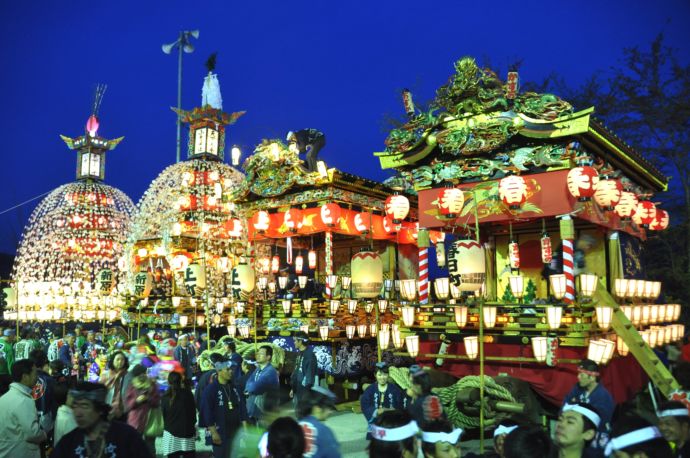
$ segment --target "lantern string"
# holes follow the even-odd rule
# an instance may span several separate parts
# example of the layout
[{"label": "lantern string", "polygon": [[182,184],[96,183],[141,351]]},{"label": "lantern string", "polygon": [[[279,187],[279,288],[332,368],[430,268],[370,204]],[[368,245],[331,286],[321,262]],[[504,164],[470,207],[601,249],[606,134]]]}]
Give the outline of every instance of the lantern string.
[{"label": "lantern string", "polygon": [[54,190],[51,190],[31,198],[27,200],[9,208],[2,211],[0,211],[0,215],[4,214],[20,207],[28,203],[38,199],[52,192]]},{"label": "lantern string", "polygon": [[546,233],[545,220],[546,219],[542,218],[542,233]]}]

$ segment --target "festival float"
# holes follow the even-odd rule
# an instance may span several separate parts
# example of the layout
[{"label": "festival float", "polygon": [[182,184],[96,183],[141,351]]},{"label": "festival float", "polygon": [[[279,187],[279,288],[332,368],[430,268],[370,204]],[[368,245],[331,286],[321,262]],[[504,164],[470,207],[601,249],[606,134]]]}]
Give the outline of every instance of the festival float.
[{"label": "festival float", "polygon": [[[202,106],[189,111],[173,109],[182,121],[189,124],[189,136],[186,160],[173,164],[161,172],[146,191],[138,204],[138,214],[133,220],[121,262],[127,269],[127,289],[123,292],[125,306],[121,314],[122,323],[129,326],[131,337],[139,337],[142,326],[147,328],[206,329],[226,324],[224,314],[230,292],[230,274],[242,244],[242,230],[236,217],[233,203],[223,198],[226,193],[239,185],[243,176],[239,171],[224,162],[226,146],[226,126],[234,124],[245,112],[224,113],[222,109],[222,99],[218,77],[213,72],[216,58],[212,56],[207,63],[208,74],[205,78],[202,91]],[[231,152],[233,164],[239,163],[239,149],[233,146]]]},{"label": "festival float", "polygon": [[123,252],[126,235],[135,208],[130,198],[121,191],[104,183],[106,153],[115,149],[124,137],[107,139],[99,135],[100,123],[98,112],[106,87],[100,84],[96,90],[93,110],[87,121],[84,135],[74,138],[60,136],[69,149],[77,151],[76,181],[61,186],[51,192],[41,201],[33,212],[21,239],[11,276],[15,287],[4,289],[9,302],[4,317],[18,322],[62,322],[70,321],[87,322],[112,322],[116,317],[115,308],[118,304],[117,285],[123,281],[124,273],[117,262]]},{"label": "festival float", "polygon": [[[382,168],[398,171],[392,182],[417,193],[419,227],[451,234],[439,248],[437,268],[447,267],[447,273],[434,280],[435,293],[427,303],[413,290],[402,313],[401,329],[420,338],[416,362],[436,366],[445,373],[471,379],[480,395],[479,404],[483,406],[492,393],[486,391],[491,376],[505,375],[526,382],[544,400],[558,407],[576,381],[576,364],[586,357],[602,365],[602,381],[617,403],[631,399],[650,379],[665,398],[670,396],[679,386],[651,349],[683,338],[683,325],[676,324],[681,306],[663,303],[662,283],[645,277],[639,256],[640,246],[650,234],[668,227],[669,215],[654,202],[654,195],[667,189],[667,178],[643,157],[593,118],[594,107],[576,112],[569,103],[553,95],[519,91],[518,73],[510,71],[506,83],[468,57],[455,63],[455,74],[438,90],[427,111],[417,109],[408,90],[403,93],[407,122],[389,132],[385,151],[376,153]],[[439,391],[452,419],[464,426],[489,426],[492,421],[481,413],[493,409],[478,409],[474,420],[459,412],[460,382]],[[404,371],[393,376],[404,388],[408,384]]]}]

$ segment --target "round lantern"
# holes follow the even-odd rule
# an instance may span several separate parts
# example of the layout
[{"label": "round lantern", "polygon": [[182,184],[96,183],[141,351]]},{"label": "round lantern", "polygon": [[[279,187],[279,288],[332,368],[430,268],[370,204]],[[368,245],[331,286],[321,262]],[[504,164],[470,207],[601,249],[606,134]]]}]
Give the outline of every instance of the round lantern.
[{"label": "round lantern", "polygon": [[440,215],[446,218],[453,219],[459,215],[464,205],[464,195],[463,191],[454,187],[449,188],[445,188],[439,191],[437,202]]},{"label": "round lantern", "polygon": [[279,273],[280,267],[280,258],[278,255],[274,255],[271,260],[271,272],[275,274]]},{"label": "round lantern", "polygon": [[391,216],[394,224],[400,224],[405,218],[408,214],[410,209],[409,199],[403,195],[397,194],[393,195],[388,197],[385,202],[385,211],[387,215]]},{"label": "round lantern", "polygon": [[475,291],[481,288],[485,279],[486,270],[484,249],[476,240],[469,239],[455,241],[448,253],[447,261],[450,278],[453,284],[463,291]]},{"label": "round lantern", "polygon": [[525,179],[522,176],[512,175],[502,178],[499,182],[498,192],[501,199],[511,210],[519,209],[522,204],[526,201],[527,195],[527,187]]},{"label": "round lantern", "polygon": [[667,211],[660,209],[656,209],[656,213],[654,221],[650,224],[650,229],[658,231],[663,230],[667,228],[669,224],[669,215]]},{"label": "round lantern", "polygon": [[622,186],[619,180],[607,177],[603,177],[597,184],[595,188],[594,199],[597,204],[607,211],[612,211],[619,202],[622,194]]},{"label": "round lantern", "polygon": [[633,220],[638,226],[649,227],[649,225],[653,223],[656,217],[656,207],[654,203],[647,200],[639,201],[632,218]]},{"label": "round lantern", "polygon": [[270,225],[270,217],[268,212],[263,210],[256,213],[252,218],[252,224],[255,230],[261,233],[267,231]]},{"label": "round lantern", "polygon": [[374,298],[379,295],[383,284],[383,266],[382,261],[378,253],[370,251],[362,251],[354,255],[351,260],[351,273],[352,271],[351,284],[352,290],[356,298]]},{"label": "round lantern", "polygon": [[249,294],[253,292],[255,288],[255,274],[254,269],[245,262],[242,262],[231,270],[231,289],[235,298],[241,298],[242,293]]},{"label": "round lantern", "polygon": [[114,280],[113,271],[109,269],[103,269],[98,272],[96,279],[96,288],[99,293],[103,295],[108,295],[111,293],[114,286]]},{"label": "round lantern", "polygon": [[313,249],[308,252],[308,267],[311,269],[315,269],[317,265],[317,258],[316,253]]},{"label": "round lantern", "polygon": [[354,224],[355,228],[358,232],[362,234],[366,234],[370,231],[372,224],[372,217],[371,213],[367,212],[360,212],[355,215],[354,220]]},{"label": "round lantern", "polygon": [[284,223],[288,230],[294,233],[295,232],[302,227],[302,212],[298,209],[292,208],[285,212],[284,217]]},{"label": "round lantern", "polygon": [[234,218],[229,221],[226,224],[228,235],[232,237],[240,237],[242,234],[242,223],[240,219]]},{"label": "round lantern", "polygon": [[623,220],[629,220],[633,215],[635,213],[638,202],[636,195],[632,192],[628,191],[622,191],[620,200],[614,208],[615,213]]},{"label": "round lantern", "polygon": [[197,263],[192,263],[187,267],[185,271],[184,282],[186,288],[188,292],[191,296],[196,296],[201,292],[198,290],[205,288],[206,284],[205,271],[201,265]]},{"label": "round lantern", "polygon": [[321,218],[323,222],[326,226],[332,227],[337,225],[341,216],[342,212],[340,206],[334,203],[329,203],[321,206],[320,213]]},{"label": "round lantern", "polygon": [[148,297],[151,291],[152,287],[153,278],[151,274],[147,272],[140,272],[135,275],[134,280],[134,284],[131,292],[133,296],[142,297]]},{"label": "round lantern", "polygon": [[597,171],[593,167],[587,166],[579,166],[570,170],[567,176],[567,186],[571,195],[582,202],[589,201],[594,194],[596,186],[599,181],[599,176]]},{"label": "round lantern", "polygon": [[302,274],[303,271],[304,261],[302,254],[295,257],[295,271],[297,275]]}]

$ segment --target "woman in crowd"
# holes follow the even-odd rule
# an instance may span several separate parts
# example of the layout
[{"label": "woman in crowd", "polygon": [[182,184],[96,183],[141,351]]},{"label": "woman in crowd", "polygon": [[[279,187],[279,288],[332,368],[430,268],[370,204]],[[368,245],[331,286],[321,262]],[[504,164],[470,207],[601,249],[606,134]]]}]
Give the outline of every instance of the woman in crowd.
[{"label": "woman in crowd", "polygon": [[413,401],[408,405],[408,411],[413,419],[422,427],[428,422],[434,421],[445,417],[440,399],[431,393],[431,382],[429,374],[419,365],[412,365],[409,370],[411,387],[408,391]]},{"label": "woman in crowd", "polygon": [[418,439],[419,429],[416,423],[407,412],[392,410],[386,411],[379,415],[370,426],[369,430],[372,438],[368,446],[369,458],[417,458],[419,450]]},{"label": "woman in crowd", "polygon": [[77,428],[77,425],[72,408],[72,397],[68,394],[69,388],[65,382],[61,384],[57,384],[54,389],[54,401],[58,407],[53,432],[53,446],[57,445],[57,444],[63,436]]},{"label": "woman in crowd", "polygon": [[368,387],[363,393],[360,399],[360,404],[362,412],[369,423],[373,422],[374,419],[385,410],[403,410],[407,408],[407,397],[401,389],[394,383],[389,383],[389,368],[386,362],[378,362],[375,371],[376,382]]},{"label": "woman in crowd", "polygon": [[191,391],[183,379],[182,375],[177,372],[171,372],[168,377],[168,389],[161,401],[161,405],[164,421],[164,431],[162,441],[163,453],[169,457],[190,457],[195,455],[196,411],[194,397]]},{"label": "woman in crowd", "polygon": [[[132,380],[130,385],[128,386],[125,401],[125,406],[128,412],[127,423],[143,435],[145,431],[151,410],[160,406],[160,393],[156,382],[148,377],[146,368],[141,365],[136,365],[131,371]],[[150,451],[155,455],[155,438],[149,437],[144,437]]]},{"label": "woman in crowd", "polygon": [[447,420],[441,419],[429,423],[422,429],[422,451],[425,458],[458,458],[461,456],[460,445],[460,438],[463,432],[462,428],[456,428]]},{"label": "woman in crowd", "polygon": [[127,421],[125,406],[123,401],[125,397],[123,391],[125,377],[129,368],[128,360],[124,352],[118,350],[111,354],[107,363],[107,368],[101,376],[99,382],[105,385],[108,390],[106,401],[110,404],[112,409],[110,414],[112,419],[120,421]]}]

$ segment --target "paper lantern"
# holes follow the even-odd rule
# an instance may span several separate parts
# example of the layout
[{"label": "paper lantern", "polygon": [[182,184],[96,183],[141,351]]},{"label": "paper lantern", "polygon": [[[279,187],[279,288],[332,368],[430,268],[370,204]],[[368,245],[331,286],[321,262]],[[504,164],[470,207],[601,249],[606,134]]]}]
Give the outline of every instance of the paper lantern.
[{"label": "paper lantern", "polygon": [[355,215],[354,220],[354,225],[356,230],[361,234],[367,234],[371,230],[372,224],[372,214],[368,212],[360,212]]},{"label": "paper lantern", "polygon": [[328,203],[321,206],[320,211],[320,216],[323,223],[327,226],[332,227],[338,225],[342,212],[340,206],[334,203]]},{"label": "paper lantern", "polygon": [[249,337],[250,329],[249,325],[241,325],[237,327],[237,329],[240,335],[240,337],[245,339]]},{"label": "paper lantern", "polygon": [[354,315],[356,313],[358,302],[356,299],[349,299],[348,302],[348,312],[352,315]]},{"label": "paper lantern", "polygon": [[434,279],[434,288],[437,299],[443,301],[449,298],[449,278],[444,277]]},{"label": "paper lantern", "polygon": [[413,279],[406,279],[404,280],[400,280],[400,290],[401,296],[404,300],[408,301],[412,301],[416,298],[417,294],[417,281]]},{"label": "paper lantern", "polygon": [[330,312],[332,315],[336,315],[339,309],[340,305],[340,301],[338,300],[333,299],[331,300],[330,301]]},{"label": "paper lantern", "polygon": [[304,299],[302,302],[302,307],[304,312],[306,313],[310,313],[312,307],[313,301],[312,299]]},{"label": "paper lantern", "polygon": [[629,353],[629,348],[627,344],[625,342],[622,337],[618,336],[617,339],[617,350],[620,356],[627,356]]},{"label": "paper lantern", "polygon": [[446,260],[445,245],[443,241],[439,241],[436,245],[436,255],[437,263],[438,267],[445,267],[446,263]]},{"label": "paper lantern", "polygon": [[639,202],[632,217],[633,222],[639,226],[646,227],[653,223],[656,217],[656,207],[654,203],[648,200],[644,200]]},{"label": "paper lantern", "polygon": [[620,278],[618,278],[614,280],[614,293],[618,298],[622,298],[626,297],[627,293],[628,285],[628,279]]},{"label": "paper lantern", "polygon": [[315,269],[317,264],[317,258],[316,253],[313,249],[308,252],[308,265],[309,269]]},{"label": "paper lantern", "polygon": [[570,170],[567,176],[567,186],[570,194],[581,202],[589,201],[595,193],[595,188],[599,180],[598,172],[593,167],[587,166],[579,166]]},{"label": "paper lantern", "polygon": [[288,315],[290,312],[291,314],[291,300],[289,299],[283,299],[282,302],[282,307],[285,315]]},{"label": "paper lantern", "polygon": [[547,317],[547,322],[550,329],[555,330],[559,328],[561,324],[563,308],[562,307],[556,306],[548,306],[545,308]]},{"label": "paper lantern", "polygon": [[[153,278],[151,274],[147,272],[140,272],[135,275],[134,279],[134,283],[132,291],[132,295],[139,297],[146,297],[150,294],[152,287]],[[185,284],[187,279],[185,274]]]},{"label": "paper lantern", "polygon": [[369,325],[369,330],[372,338],[377,336],[377,327],[376,323],[373,323]]},{"label": "paper lantern", "polygon": [[550,236],[546,233],[544,233],[540,240],[541,251],[541,255],[542,263],[546,264],[550,264],[552,260],[553,254],[551,240]]},{"label": "paper lantern", "polygon": [[392,222],[395,224],[400,224],[408,214],[410,209],[409,199],[403,195],[395,194],[388,197],[385,202],[385,209],[386,215],[392,217]]},{"label": "paper lantern", "polygon": [[353,339],[355,334],[356,328],[356,326],[354,325],[346,325],[346,335],[348,339]]},{"label": "paper lantern", "polygon": [[[381,329],[379,333],[378,334],[378,339],[379,347],[381,350],[385,350],[388,348],[390,340],[390,331],[387,329]],[[373,332],[372,335],[376,335]]]},{"label": "paper lantern", "polygon": [[579,288],[580,293],[585,297],[592,297],[592,296],[596,290],[598,277],[594,274],[581,274],[578,276],[580,285]]},{"label": "paper lantern", "polygon": [[600,365],[606,364],[612,355],[615,347],[615,343],[611,341],[604,339],[597,340],[590,340],[588,348],[587,359],[589,359]]},{"label": "paper lantern", "polygon": [[608,306],[600,305],[596,307],[595,306],[597,323],[600,329],[604,331],[608,330],[610,328],[613,312],[613,308]]},{"label": "paper lantern", "polygon": [[419,336],[416,335],[413,335],[405,337],[405,341],[408,353],[409,353],[410,357],[415,358],[419,353]]},{"label": "paper lantern", "polygon": [[411,306],[405,306],[401,307],[401,311],[403,323],[406,327],[410,327],[414,324],[415,318],[415,307]]},{"label": "paper lantern", "polygon": [[520,257],[519,246],[517,242],[511,241],[508,245],[509,264],[511,269],[520,269]]},{"label": "paper lantern", "polygon": [[268,212],[263,210],[258,212],[252,217],[251,221],[254,229],[260,233],[267,231],[270,225],[270,217]]},{"label": "paper lantern", "polygon": [[112,292],[115,282],[112,269],[102,269],[97,273],[96,280],[96,289],[99,294],[104,295],[108,295]]},{"label": "paper lantern", "polygon": [[464,194],[462,190],[454,187],[441,189],[438,194],[437,203],[440,215],[449,219],[455,219],[460,213],[464,204]]},{"label": "paper lantern", "polygon": [[259,264],[261,271],[263,274],[267,274],[270,272],[270,268],[271,260],[269,257],[263,257],[259,259]]},{"label": "paper lantern", "polygon": [[302,220],[303,216],[301,210],[294,208],[292,208],[284,213],[284,223],[287,229],[291,232],[295,232],[302,227]]},{"label": "paper lantern", "polygon": [[277,274],[279,272],[280,268],[280,259],[278,255],[274,255],[271,259],[271,271],[273,274]]},{"label": "paper lantern", "polygon": [[385,313],[387,308],[388,302],[386,299],[379,299],[378,301],[378,305],[379,313],[381,314]]},{"label": "paper lantern", "polygon": [[188,316],[186,315],[180,315],[179,318],[179,323],[180,327],[186,327],[188,323]]},{"label": "paper lantern", "polygon": [[496,323],[497,307],[491,306],[484,306],[482,311],[483,317],[484,326],[489,329],[493,328]]},{"label": "paper lantern", "polygon": [[456,324],[459,328],[463,328],[467,322],[468,308],[467,306],[454,306],[454,317]]},{"label": "paper lantern", "polygon": [[535,359],[539,362],[543,362],[546,360],[546,356],[548,347],[548,337],[532,337],[531,340],[533,352]]},{"label": "paper lantern", "polygon": [[234,297],[237,299],[241,298],[242,293],[249,294],[254,291],[256,284],[255,270],[245,262],[241,262],[231,270],[231,289]]},{"label": "paper lantern", "polygon": [[485,279],[486,270],[484,249],[476,240],[469,239],[455,241],[448,253],[447,264],[451,283],[457,287],[462,291],[475,291],[481,287]]},{"label": "paper lantern", "polygon": [[366,337],[367,329],[367,325],[365,324],[361,324],[357,326],[357,334],[359,338],[364,338]]},{"label": "paper lantern", "polygon": [[401,333],[398,327],[394,326],[391,332],[391,336],[393,343],[394,348],[399,349],[403,348],[404,342]]},{"label": "paper lantern", "polygon": [[622,185],[618,179],[607,177],[602,177],[602,179],[596,184],[594,198],[595,202],[605,210],[609,211],[614,210],[614,207],[619,203],[622,192]]},{"label": "paper lantern", "polygon": [[196,262],[189,265],[185,270],[184,283],[188,293],[192,296],[196,296],[200,294],[202,289],[203,290],[206,286],[205,268]]},{"label": "paper lantern", "polygon": [[660,209],[656,209],[655,219],[650,225],[650,229],[658,231],[663,230],[667,228],[669,224],[669,215],[667,211]]},{"label": "paper lantern", "polygon": [[501,179],[499,182],[498,192],[501,199],[510,209],[519,209],[522,204],[527,200],[527,187],[525,179],[523,177],[515,175],[511,175]]},{"label": "paper lantern", "polygon": [[378,253],[371,251],[363,251],[353,255],[351,262],[351,269],[352,275],[351,280],[352,290],[355,298],[372,298],[376,297],[380,294],[383,284],[383,266],[381,258]]},{"label": "paper lantern", "polygon": [[634,214],[636,210],[638,204],[638,200],[636,196],[633,192],[627,191],[622,191],[621,196],[619,201],[614,208],[615,213],[623,220],[629,220]]},{"label": "paper lantern", "polygon": [[478,355],[478,346],[479,344],[477,336],[473,336],[469,337],[464,337],[463,341],[466,352],[469,359],[476,359]]},{"label": "paper lantern", "polygon": [[519,299],[523,297],[524,291],[524,279],[522,275],[509,275],[509,283],[513,296]]},{"label": "paper lantern", "polygon": [[299,275],[303,273],[304,260],[302,255],[298,255],[295,259],[295,273]]}]

